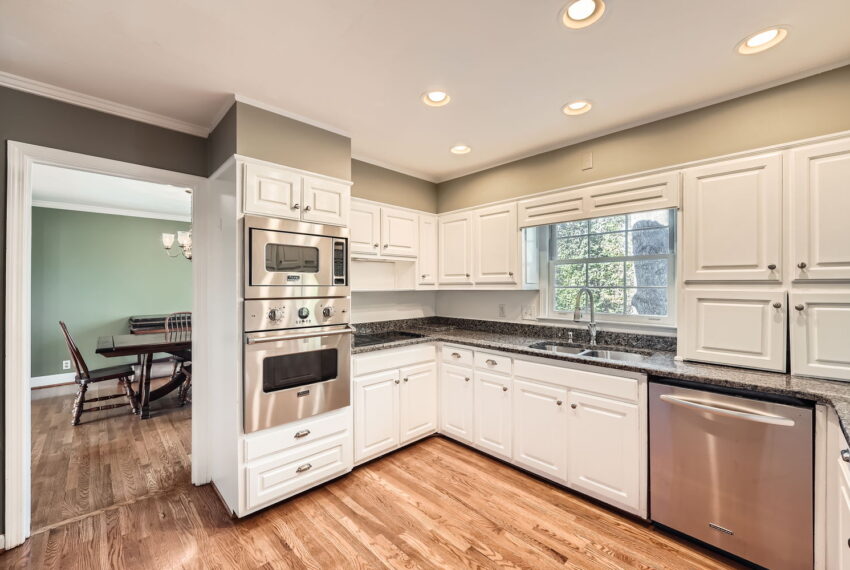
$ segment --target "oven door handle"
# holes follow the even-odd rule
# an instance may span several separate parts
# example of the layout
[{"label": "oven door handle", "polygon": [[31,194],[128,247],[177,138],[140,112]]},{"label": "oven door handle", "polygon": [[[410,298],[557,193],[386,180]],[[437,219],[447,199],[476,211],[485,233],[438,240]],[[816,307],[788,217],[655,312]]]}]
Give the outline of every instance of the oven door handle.
[{"label": "oven door handle", "polygon": [[248,337],[246,341],[249,345],[271,342],[319,337],[339,335],[352,334],[355,330],[351,328],[347,328],[343,330],[294,334],[288,334],[270,337],[264,337],[256,338]]}]

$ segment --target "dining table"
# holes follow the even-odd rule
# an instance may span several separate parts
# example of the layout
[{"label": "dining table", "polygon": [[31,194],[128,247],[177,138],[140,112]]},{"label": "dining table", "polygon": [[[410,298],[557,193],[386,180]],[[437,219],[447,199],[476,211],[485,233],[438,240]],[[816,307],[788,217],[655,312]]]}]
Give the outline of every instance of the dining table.
[{"label": "dining table", "polygon": [[186,353],[191,350],[192,336],[190,331],[181,331],[140,335],[134,334],[126,334],[99,336],[95,353],[109,358],[128,356],[136,356],[139,360],[139,371],[137,395],[139,402],[139,414],[141,419],[148,419],[150,415],[150,403],[168,394],[180,386],[186,378],[178,374],[165,384],[151,391],[150,386],[152,365],[155,353],[166,353],[185,357]]}]

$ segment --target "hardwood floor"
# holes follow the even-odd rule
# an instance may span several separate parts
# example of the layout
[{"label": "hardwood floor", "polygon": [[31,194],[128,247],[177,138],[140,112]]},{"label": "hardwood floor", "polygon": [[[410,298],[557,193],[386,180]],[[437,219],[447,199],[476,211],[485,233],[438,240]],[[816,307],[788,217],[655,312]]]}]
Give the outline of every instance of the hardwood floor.
[{"label": "hardwood floor", "polygon": [[[546,568],[606,569],[631,568],[717,569],[738,567],[718,557],[660,532],[646,524],[619,515],[448,440],[436,436],[375,461],[327,485],[241,520],[230,519],[211,486],[191,487],[187,474],[170,489],[98,510],[91,515],[36,533],[26,544],[0,556],[0,567],[39,568]],[[157,431],[177,430],[165,439],[185,441],[187,429],[178,423],[161,424]],[[133,438],[144,438],[144,432],[135,432]]]}]

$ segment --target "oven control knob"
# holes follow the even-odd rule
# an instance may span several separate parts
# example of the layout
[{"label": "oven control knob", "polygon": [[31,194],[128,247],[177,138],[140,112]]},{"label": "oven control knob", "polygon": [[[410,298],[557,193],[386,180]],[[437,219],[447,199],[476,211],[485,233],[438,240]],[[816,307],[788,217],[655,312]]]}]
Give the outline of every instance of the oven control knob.
[{"label": "oven control knob", "polygon": [[306,319],[310,316],[310,312],[308,308],[304,307],[302,307],[298,309],[298,317],[301,319]]},{"label": "oven control knob", "polygon": [[332,307],[328,306],[323,309],[323,315],[326,319],[331,317],[335,314],[335,310],[334,307]]},{"label": "oven control knob", "polygon": [[284,319],[284,310],[281,308],[275,308],[270,310],[268,314],[268,318],[273,321],[278,321]]}]

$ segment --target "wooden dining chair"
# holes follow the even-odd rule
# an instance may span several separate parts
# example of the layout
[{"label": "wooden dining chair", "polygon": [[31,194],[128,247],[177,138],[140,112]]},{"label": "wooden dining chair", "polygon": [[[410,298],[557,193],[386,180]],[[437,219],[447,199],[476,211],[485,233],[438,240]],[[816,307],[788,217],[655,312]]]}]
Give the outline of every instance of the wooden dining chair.
[{"label": "wooden dining chair", "polygon": [[[178,375],[182,374],[185,379],[181,385],[178,392],[178,402],[181,407],[192,400],[189,396],[192,379],[191,350],[172,354],[172,359],[174,363],[172,374],[172,380],[176,379]],[[165,324],[166,336],[173,335],[190,334],[192,329],[191,316],[191,312],[175,312],[166,317]]]},{"label": "wooden dining chair", "polygon": [[[138,401],[132,387],[133,367],[128,364],[119,365],[95,370],[90,370],[76,344],[73,340],[64,322],[60,321],[59,324],[71,356],[76,372],[75,381],[79,386],[72,408],[72,425],[79,425],[81,416],[85,412],[111,409],[129,405],[133,414],[138,413]],[[86,395],[89,384],[116,379],[123,388],[123,393],[86,399]],[[94,402],[114,399],[126,397],[129,403],[103,405],[91,408],[84,407],[87,402]]]}]

